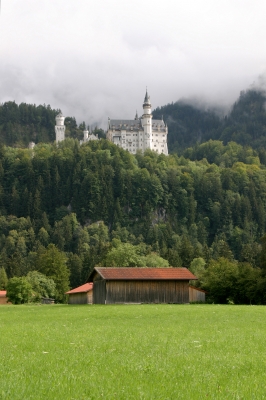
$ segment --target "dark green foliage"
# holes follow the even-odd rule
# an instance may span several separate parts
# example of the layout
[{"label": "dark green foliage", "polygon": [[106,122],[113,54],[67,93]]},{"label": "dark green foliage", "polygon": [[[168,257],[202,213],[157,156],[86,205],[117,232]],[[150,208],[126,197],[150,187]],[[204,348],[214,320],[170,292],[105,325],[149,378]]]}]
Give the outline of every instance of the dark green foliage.
[{"label": "dark green foliage", "polygon": [[220,118],[214,113],[216,112],[210,110],[204,111],[186,103],[185,101],[180,100],[180,101],[158,108],[153,111],[153,118],[160,119],[162,115],[168,126],[169,133],[168,138],[168,144],[170,151],[179,151],[198,142],[205,141],[213,137],[213,135],[220,126],[221,122]]},{"label": "dark green foliage", "polygon": [[[234,104],[227,116],[223,117],[219,117],[216,110],[209,109],[204,111],[200,104],[193,106],[181,100],[177,102],[153,110],[153,118],[159,118],[163,115],[164,119],[167,123],[169,128],[168,143],[170,151],[182,153],[188,147],[193,146],[193,152],[190,154],[197,159],[206,157],[210,163],[214,162],[220,149],[213,149],[210,151],[205,148],[199,148],[198,144],[208,141],[211,139],[220,141],[226,144],[233,141],[243,146],[251,146],[258,150],[258,154],[261,163],[266,164],[266,111],[265,107],[266,95],[263,91],[251,89],[240,93],[239,99]],[[243,157],[245,157],[245,151],[243,151]],[[187,150],[185,154],[189,154]],[[240,157],[238,161],[242,161]]]},{"label": "dark green foliage", "polygon": [[54,281],[55,285],[55,299],[60,302],[65,302],[65,294],[69,287],[69,270],[66,265],[66,258],[64,254],[58,250],[54,244],[49,244],[47,249],[43,250],[37,258],[36,266],[39,272],[50,278]]},{"label": "dark green foliage", "polygon": [[[265,285],[266,283],[261,270],[257,268],[253,268],[249,263],[240,263],[236,261],[228,259],[224,257],[221,257],[216,260],[210,260],[206,268],[199,267],[194,269],[194,273],[196,273],[199,278],[199,282],[202,287],[208,291],[207,296],[210,301],[217,303],[254,304],[265,304]],[[193,272],[193,265],[191,269]]]},{"label": "dark green foliage", "polygon": [[25,277],[14,277],[10,279],[9,280],[7,286],[7,295],[8,301],[13,303],[14,304],[22,304],[27,303],[31,300],[33,292],[32,286],[31,285]]},{"label": "dark green foliage", "polygon": [[236,298],[235,294],[236,292],[236,286],[238,274],[238,267],[236,263],[225,258],[221,257],[216,260],[211,260],[205,273],[204,278],[204,288],[208,291],[209,297],[213,299],[216,303],[225,303]]},{"label": "dark green foliage", "polygon": [[3,266],[2,268],[1,266],[0,271],[0,290],[5,290],[7,286],[8,280],[6,272]]},{"label": "dark green foliage", "polygon": [[47,298],[53,298],[55,295],[55,282],[51,279],[48,278],[44,275],[36,271],[31,271],[27,274],[26,278],[31,285],[34,293],[33,297],[33,301],[36,302],[40,301],[42,297]]}]

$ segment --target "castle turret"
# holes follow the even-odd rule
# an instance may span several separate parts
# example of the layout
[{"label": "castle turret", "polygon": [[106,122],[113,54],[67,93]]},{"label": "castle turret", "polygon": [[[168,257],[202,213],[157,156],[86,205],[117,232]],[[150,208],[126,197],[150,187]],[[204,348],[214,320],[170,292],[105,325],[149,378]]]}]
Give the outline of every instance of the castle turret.
[{"label": "castle turret", "polygon": [[84,136],[84,142],[88,141],[89,133],[89,131],[85,129],[83,132]]},{"label": "castle turret", "polygon": [[149,148],[149,150],[152,146],[152,120],[151,107],[150,96],[148,95],[147,88],[146,91],[143,106],[142,124],[144,131],[144,137],[145,149]]},{"label": "castle turret", "polygon": [[65,127],[64,122],[65,118],[61,112],[56,116],[55,120],[56,120],[55,130],[56,138],[56,143],[60,142],[61,141],[65,140]]}]

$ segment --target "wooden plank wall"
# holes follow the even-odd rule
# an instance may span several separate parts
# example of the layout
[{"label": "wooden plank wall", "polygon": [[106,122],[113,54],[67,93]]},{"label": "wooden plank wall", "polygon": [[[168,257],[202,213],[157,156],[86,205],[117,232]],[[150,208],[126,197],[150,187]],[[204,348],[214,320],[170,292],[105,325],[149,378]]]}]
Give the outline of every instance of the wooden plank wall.
[{"label": "wooden plank wall", "polygon": [[106,281],[104,280],[95,280],[93,286],[93,303],[96,304],[105,304],[106,294]]},{"label": "wooden plank wall", "polygon": [[73,293],[69,295],[69,298],[68,303],[71,304],[92,304],[93,298],[93,290],[88,291],[90,292],[78,293]]},{"label": "wooden plank wall", "polygon": [[189,303],[189,281],[108,281],[106,284],[106,304],[119,303]]},{"label": "wooden plank wall", "polygon": [[193,287],[189,287],[189,301],[192,302],[205,302],[205,292],[198,290],[197,289]]},{"label": "wooden plank wall", "polygon": [[87,304],[87,293],[74,293],[69,295],[69,299],[68,303],[71,304]]},{"label": "wooden plank wall", "polygon": [[7,302],[7,297],[0,297],[0,305],[3,305],[12,304]]},{"label": "wooden plank wall", "polygon": [[87,302],[88,304],[92,304],[93,302],[93,290],[89,290],[91,291],[87,292]]}]

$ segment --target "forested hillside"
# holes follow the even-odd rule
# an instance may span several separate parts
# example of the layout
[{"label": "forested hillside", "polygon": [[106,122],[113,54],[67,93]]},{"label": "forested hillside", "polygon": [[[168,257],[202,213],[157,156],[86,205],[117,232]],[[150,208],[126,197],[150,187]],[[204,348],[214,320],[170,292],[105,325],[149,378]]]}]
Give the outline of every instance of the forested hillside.
[{"label": "forested hillside", "polygon": [[[50,144],[39,144],[33,150],[2,147],[0,153],[0,266],[5,267],[8,277],[25,275],[35,269],[64,284],[57,300],[63,300],[63,292],[68,285],[68,276],[70,272],[70,286],[74,287],[85,282],[94,265],[117,266],[187,266],[200,277],[200,285],[209,291],[210,297],[216,301],[225,302],[230,298],[235,302],[265,302],[266,240],[264,235],[266,227],[266,171],[255,151],[234,143],[225,146],[219,142],[211,142],[201,145],[212,148],[213,159],[194,161],[184,157],[158,155],[151,151],[134,156],[103,139],[80,146],[77,140],[68,139],[57,146]],[[53,260],[54,271],[47,260]],[[66,261],[67,269],[63,269]]]},{"label": "forested hillside", "polygon": [[210,139],[223,141],[225,145],[232,140],[242,145],[248,145],[258,149],[266,149],[266,96],[265,92],[256,90],[242,91],[239,98],[232,107],[230,112],[224,117],[219,117],[214,110],[203,110],[187,104],[183,101],[179,101],[156,109],[153,113],[154,118],[160,118],[162,113],[169,129],[168,141],[170,151],[181,154],[184,149],[195,146],[198,143],[202,143]]}]

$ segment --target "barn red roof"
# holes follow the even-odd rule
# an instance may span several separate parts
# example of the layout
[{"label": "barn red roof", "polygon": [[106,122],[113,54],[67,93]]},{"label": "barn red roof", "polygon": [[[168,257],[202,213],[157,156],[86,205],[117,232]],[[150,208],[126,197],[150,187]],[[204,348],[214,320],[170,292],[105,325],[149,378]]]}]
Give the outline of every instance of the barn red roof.
[{"label": "barn red roof", "polygon": [[7,291],[0,291],[0,297],[6,297]]},{"label": "barn red roof", "polygon": [[65,293],[68,294],[79,293],[83,293],[88,292],[93,289],[93,283],[87,283],[83,285],[73,289]]},{"label": "barn red roof", "polygon": [[199,279],[191,273],[187,268],[141,268],[137,267],[131,268],[132,267],[120,268],[110,268],[98,267],[94,270],[99,273],[103,279],[108,280],[194,280]]}]

